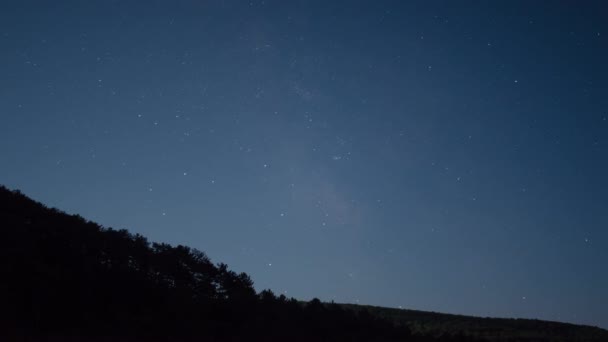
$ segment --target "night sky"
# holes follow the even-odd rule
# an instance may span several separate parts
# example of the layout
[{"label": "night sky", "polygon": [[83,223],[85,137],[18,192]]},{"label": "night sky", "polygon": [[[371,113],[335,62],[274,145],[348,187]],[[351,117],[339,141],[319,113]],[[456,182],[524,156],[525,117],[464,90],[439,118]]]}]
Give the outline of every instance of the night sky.
[{"label": "night sky", "polygon": [[107,227],[126,228],[156,241],[187,245],[204,251],[215,261],[251,275],[257,290],[268,288],[291,297],[487,316],[536,318],[608,326],[608,6],[607,2],[505,1],[213,1],[18,1],[0,3],[0,182],[50,206],[81,215]]}]

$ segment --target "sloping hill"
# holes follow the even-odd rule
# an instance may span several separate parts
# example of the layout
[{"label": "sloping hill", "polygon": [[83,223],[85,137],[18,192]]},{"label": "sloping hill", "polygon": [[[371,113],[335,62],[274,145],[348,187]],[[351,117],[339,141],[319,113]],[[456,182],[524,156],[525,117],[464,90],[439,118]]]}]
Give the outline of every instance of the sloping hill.
[{"label": "sloping hill", "polygon": [[353,312],[334,304],[323,304],[317,299],[303,305],[294,299],[274,295],[271,291],[255,292],[252,281],[247,274],[231,272],[225,264],[213,264],[204,253],[188,247],[148,242],[144,236],[131,234],[127,231],[104,228],[77,215],[69,215],[31,200],[19,192],[0,187],[0,269],[3,277],[0,283],[0,340],[75,340],[107,340],[136,341],[146,340],[183,341],[459,341],[457,337],[432,338],[423,336],[412,336],[408,328],[372,316],[366,311]]},{"label": "sloping hill", "polygon": [[345,308],[353,310],[365,309],[372,314],[392,321],[398,324],[405,324],[415,333],[435,335],[453,334],[463,330],[469,335],[479,337],[491,341],[599,341],[608,341],[608,331],[597,327],[531,319],[514,319],[479,317],[412,310],[347,304],[343,304]]},{"label": "sloping hill", "polygon": [[273,294],[267,290],[257,294],[253,287],[253,282],[247,274],[231,272],[225,264],[213,264],[204,253],[188,247],[148,242],[144,236],[131,234],[127,231],[104,228],[77,215],[69,215],[34,201],[19,192],[0,186],[0,269],[2,273],[0,284],[0,340],[55,341],[106,340],[227,341],[476,341],[489,339],[496,341],[608,341],[608,332],[600,329],[559,323],[528,320],[487,319],[407,310],[323,303],[316,299],[306,303]]}]

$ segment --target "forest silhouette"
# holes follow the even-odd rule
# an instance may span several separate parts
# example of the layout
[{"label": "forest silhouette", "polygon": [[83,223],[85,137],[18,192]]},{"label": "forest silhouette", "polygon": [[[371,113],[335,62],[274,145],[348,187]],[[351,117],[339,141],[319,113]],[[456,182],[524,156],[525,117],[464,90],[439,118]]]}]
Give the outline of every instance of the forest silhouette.
[{"label": "forest silhouette", "polygon": [[305,303],[265,290],[257,294],[248,274],[231,271],[226,264],[215,264],[201,251],[182,245],[174,246],[164,243],[151,243],[142,235],[102,227],[77,215],[69,215],[31,200],[20,192],[0,187],[0,218],[2,223],[0,261],[4,275],[1,283],[2,304],[1,309],[2,335],[37,337],[109,337],[157,339],[174,341],[189,340],[214,341],[411,341],[460,341],[464,336],[445,336],[441,338],[426,336],[413,336],[408,328],[371,315],[366,310],[352,311],[332,303],[322,303],[318,298]]},{"label": "forest silhouette", "polygon": [[232,341],[479,341],[463,331],[451,331],[444,334],[412,332],[407,325],[370,312],[361,306],[351,310],[349,306],[322,302],[316,298],[306,303],[265,290],[257,293],[248,274],[231,271],[225,263],[214,264],[205,253],[186,246],[149,242],[144,236],[100,226],[77,215],[70,215],[32,200],[21,193],[0,186],[0,265],[3,275],[0,284],[0,335],[15,340],[89,340]]}]

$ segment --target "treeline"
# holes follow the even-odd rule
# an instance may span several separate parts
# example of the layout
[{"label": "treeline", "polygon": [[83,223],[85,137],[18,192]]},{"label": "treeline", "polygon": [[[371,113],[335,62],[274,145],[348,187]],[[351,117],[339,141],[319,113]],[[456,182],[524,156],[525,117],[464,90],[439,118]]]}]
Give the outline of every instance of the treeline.
[{"label": "treeline", "polygon": [[122,230],[104,228],[77,215],[69,215],[31,200],[19,192],[0,186],[0,301],[0,336],[38,338],[53,336],[63,339],[89,337],[178,341],[186,340],[219,341],[456,341],[470,340],[461,334],[438,337],[413,335],[405,325],[399,325],[372,315],[366,310],[352,311],[335,304],[322,303],[317,298],[307,303],[275,295],[269,289],[257,294],[248,274],[232,272],[225,264],[213,264],[203,252],[188,247],[149,242],[145,237]]}]

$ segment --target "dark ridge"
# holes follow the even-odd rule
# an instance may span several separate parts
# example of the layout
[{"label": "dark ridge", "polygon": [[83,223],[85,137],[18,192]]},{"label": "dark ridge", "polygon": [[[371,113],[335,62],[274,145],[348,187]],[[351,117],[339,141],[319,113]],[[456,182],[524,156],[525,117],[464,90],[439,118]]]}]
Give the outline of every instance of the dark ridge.
[{"label": "dark ridge", "polygon": [[174,341],[479,341],[484,337],[496,340],[497,334],[484,332],[489,329],[500,331],[501,341],[542,341],[554,331],[570,341],[607,341],[608,332],[601,329],[538,321],[511,324],[509,320],[490,320],[461,316],[454,320],[445,315],[404,310],[322,303],[317,298],[305,303],[283,296],[275,296],[269,289],[256,294],[248,274],[232,272],[225,264],[215,264],[202,252],[189,247],[148,242],[144,236],[100,226],[77,215],[69,215],[34,201],[19,192],[0,186],[0,265],[3,276],[0,282],[0,336],[7,340],[24,341],[130,341],[151,340]]},{"label": "dark ridge", "polygon": [[396,324],[405,324],[414,333],[433,336],[460,331],[466,332],[468,336],[473,336],[492,341],[598,341],[608,341],[608,331],[598,327],[559,322],[534,319],[524,319],[479,317],[404,309],[391,308],[361,305],[343,304],[344,308],[352,310],[366,309],[373,315],[387,319]]}]

